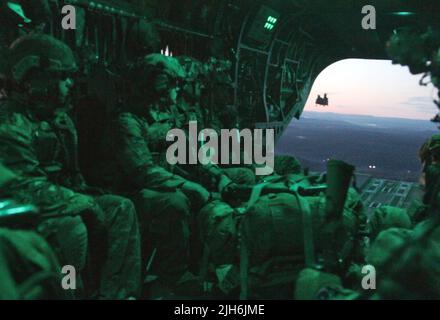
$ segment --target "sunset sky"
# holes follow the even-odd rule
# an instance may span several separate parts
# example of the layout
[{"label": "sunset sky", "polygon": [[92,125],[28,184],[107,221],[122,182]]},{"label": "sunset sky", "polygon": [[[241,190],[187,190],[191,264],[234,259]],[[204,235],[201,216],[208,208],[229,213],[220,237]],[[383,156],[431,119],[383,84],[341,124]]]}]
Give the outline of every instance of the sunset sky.
[{"label": "sunset sky", "polygon": [[[410,74],[408,68],[392,64],[391,61],[375,60],[348,59],[336,63],[326,68],[318,77],[314,85],[305,109],[307,111],[329,112],[346,114],[365,115],[429,120],[434,117],[437,112],[437,108],[432,101],[436,96],[436,91],[432,85],[425,87],[418,85],[422,75],[415,76]],[[315,101],[318,94],[322,95],[328,92],[330,107],[315,107]]]}]

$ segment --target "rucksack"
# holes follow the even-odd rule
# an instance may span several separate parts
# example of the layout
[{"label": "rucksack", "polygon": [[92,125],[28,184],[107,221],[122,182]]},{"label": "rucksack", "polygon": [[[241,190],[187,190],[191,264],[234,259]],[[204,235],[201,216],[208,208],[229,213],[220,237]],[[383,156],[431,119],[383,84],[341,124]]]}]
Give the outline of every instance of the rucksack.
[{"label": "rucksack", "polygon": [[327,224],[325,212],[325,195],[314,197],[303,197],[296,193],[283,193],[262,195],[255,204],[248,208],[240,224],[240,263],[241,299],[247,299],[249,292],[249,271],[253,267],[263,264],[268,261],[281,257],[290,257],[289,263],[293,264],[289,278],[282,274],[283,281],[295,281],[297,274],[298,266],[314,268],[319,265],[318,257],[319,253],[325,258],[329,259],[326,251],[330,245],[335,248],[335,255],[329,257],[342,263],[347,264],[360,253],[359,244],[357,240],[363,221],[357,202],[360,201],[354,190],[350,190],[347,199],[341,222],[336,230],[338,234],[330,238],[323,232]]}]

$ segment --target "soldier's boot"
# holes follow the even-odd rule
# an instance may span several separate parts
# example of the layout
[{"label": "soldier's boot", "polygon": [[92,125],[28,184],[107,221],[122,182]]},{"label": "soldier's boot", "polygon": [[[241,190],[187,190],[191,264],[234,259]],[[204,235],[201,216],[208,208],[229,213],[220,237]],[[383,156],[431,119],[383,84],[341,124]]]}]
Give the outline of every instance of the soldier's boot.
[{"label": "soldier's boot", "polygon": [[140,276],[141,272],[140,241],[139,228],[134,204],[128,199],[121,197],[110,195],[94,198],[104,212],[104,216],[106,231],[107,252],[105,261],[101,270],[99,299],[126,299],[139,296],[140,292],[141,280]]}]

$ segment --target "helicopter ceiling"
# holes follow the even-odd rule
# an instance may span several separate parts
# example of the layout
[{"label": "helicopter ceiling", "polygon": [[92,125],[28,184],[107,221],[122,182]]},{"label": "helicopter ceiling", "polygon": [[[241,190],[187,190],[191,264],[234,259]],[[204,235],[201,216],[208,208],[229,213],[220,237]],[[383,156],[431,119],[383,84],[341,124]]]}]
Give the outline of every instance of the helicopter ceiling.
[{"label": "helicopter ceiling", "polygon": [[[232,61],[233,99],[230,103],[237,108],[245,122],[242,126],[254,125],[261,128],[268,127],[281,132],[294,116],[299,119],[313,84],[320,72],[332,63],[348,58],[387,59],[386,43],[396,29],[409,26],[425,31],[428,26],[440,26],[436,15],[440,10],[440,2],[436,0],[266,0],[106,0],[48,0],[54,8],[59,8],[61,3],[75,5],[88,12],[82,32],[90,38],[94,33],[89,30],[111,30],[110,26],[119,26],[113,30],[125,30],[125,34],[118,43],[127,43],[124,39],[136,33],[139,40],[146,38],[152,41],[148,44],[154,52],[163,52],[174,55],[186,55],[205,61],[211,57]],[[114,56],[111,51],[116,51],[115,58],[125,58],[124,50],[115,45],[114,37],[121,37],[121,32],[106,32],[97,32],[95,48],[100,51],[97,57],[104,59]],[[361,11],[367,4],[375,7],[377,24],[376,29],[365,30],[361,25],[365,14]],[[80,41],[81,37],[73,37],[52,25],[52,32],[70,44]],[[16,0],[11,2],[23,4],[30,1]],[[117,16],[113,21],[109,16]]]}]

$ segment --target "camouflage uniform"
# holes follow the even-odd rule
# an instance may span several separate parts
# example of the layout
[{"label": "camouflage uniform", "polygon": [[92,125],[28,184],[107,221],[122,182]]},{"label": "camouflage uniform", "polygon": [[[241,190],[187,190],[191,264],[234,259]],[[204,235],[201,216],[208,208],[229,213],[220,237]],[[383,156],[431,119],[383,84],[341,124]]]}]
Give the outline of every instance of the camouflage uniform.
[{"label": "camouflage uniform", "polygon": [[[179,72],[179,64],[172,59],[159,55],[149,55],[132,67],[127,78],[137,80],[129,90],[133,90],[129,97],[125,111],[116,116],[108,125],[102,147],[102,153],[106,161],[94,170],[100,185],[130,196],[135,202],[141,226],[143,260],[151,261],[149,274],[158,276],[166,284],[174,284],[189,269],[189,243],[190,239],[191,211],[198,211],[210,194],[200,186],[190,182],[173,172],[162,155],[166,147],[165,139],[167,132],[174,124],[175,119],[170,110],[168,96],[169,81],[175,81]],[[155,88],[145,91],[145,83],[152,84]],[[147,96],[138,96],[140,91]]]},{"label": "camouflage uniform", "polygon": [[440,252],[439,248],[440,234],[438,226],[438,216],[427,220],[419,224],[412,230],[394,228],[381,232],[372,246],[367,257],[367,262],[375,267],[377,271],[377,293],[381,299],[440,299],[440,275],[439,270]]},{"label": "camouflage uniform", "polygon": [[[101,257],[96,266],[98,270],[102,263],[101,278],[101,294],[103,298],[122,298],[137,294],[139,283],[140,262],[139,257],[139,240],[135,210],[132,204],[129,200],[119,197],[107,195],[94,198],[81,193],[77,193],[68,188],[76,187],[72,181],[75,177],[68,175],[65,161],[72,161],[72,158],[60,156],[66,148],[63,140],[59,138],[60,132],[53,123],[32,120],[21,113],[13,113],[3,118],[0,127],[0,139],[1,161],[22,177],[11,196],[18,200],[36,204],[46,213],[53,213],[57,212],[61,215],[74,215],[70,217],[51,219],[43,223],[43,232],[47,237],[54,236],[64,243],[68,241],[63,230],[71,231],[79,241],[71,241],[72,247],[66,244],[60,247],[66,246],[63,254],[76,256],[77,263],[72,263],[80,270],[84,269],[85,265],[84,257],[80,258],[81,246],[87,247],[87,238],[89,238],[89,249],[92,253],[91,258],[99,256],[106,252],[107,257]],[[82,225],[82,219],[76,215],[88,210],[91,214],[83,218],[88,226],[88,236],[84,233],[85,229]],[[102,228],[106,235],[101,235],[98,228]],[[108,246],[102,246],[104,236]],[[66,257],[67,262],[73,262]],[[79,251],[76,255],[71,252]]]},{"label": "camouflage uniform", "polygon": [[[138,226],[134,206],[128,199],[109,195],[94,197],[78,192],[86,192],[88,188],[83,181],[77,165],[77,138],[74,124],[62,108],[57,108],[51,95],[55,96],[59,86],[55,79],[56,86],[37,91],[37,96],[31,96],[35,92],[11,91],[9,100],[3,108],[0,123],[0,160],[20,177],[9,191],[10,196],[22,202],[35,204],[40,208],[42,215],[51,214],[50,218],[40,225],[38,230],[49,239],[54,239],[66,262],[74,265],[80,271],[84,269],[86,263],[91,269],[89,282],[96,282],[100,298],[108,298],[121,299],[138,295],[140,282],[140,255]],[[66,45],[48,36],[32,35],[19,39],[11,48],[14,59],[11,63],[10,77],[19,87],[27,70],[22,64],[26,59],[31,63],[30,68],[46,73],[46,78],[56,79],[56,73],[75,66],[73,55]],[[85,250],[91,252],[90,257],[86,260],[83,254]],[[40,63],[44,59],[48,59],[49,64],[45,66]],[[67,237],[64,232],[73,233],[75,238]],[[43,100],[38,94],[48,97]],[[85,233],[84,221],[88,228]],[[20,64],[22,69],[14,68]]]},{"label": "camouflage uniform", "polygon": [[[175,123],[175,127],[187,130],[187,126],[191,120],[197,122],[198,130],[208,129],[213,129],[219,134],[222,128],[220,123],[213,120],[207,105],[204,104],[202,109],[202,91],[205,89],[204,84],[208,79],[208,72],[214,72],[214,70],[209,70],[208,66],[195,59],[186,56],[182,56],[177,58],[185,72],[185,79],[175,108],[179,114],[179,121]],[[251,169],[242,167],[225,168],[221,168],[213,164],[203,166],[192,165],[186,165],[179,168],[188,176],[196,176],[198,182],[204,186],[217,191],[218,184],[223,177],[224,181],[227,178],[232,181],[225,181],[226,184],[230,182],[242,185],[254,185],[256,179]],[[197,156],[198,150],[189,150],[192,152]],[[235,123],[228,124],[234,128]]]},{"label": "camouflage uniform", "polygon": [[106,136],[108,161],[98,170],[102,185],[116,191],[125,193],[131,196],[135,202],[141,225],[142,241],[143,245],[142,252],[145,260],[155,247],[157,252],[151,272],[168,278],[172,275],[181,274],[187,267],[189,250],[188,246],[190,205],[188,198],[177,189],[187,181],[180,177],[155,164],[148,145],[148,124],[145,119],[130,113],[122,113],[111,124],[111,130]]},{"label": "camouflage uniform", "polygon": [[408,224],[408,219],[403,212],[397,212],[391,217],[390,212],[382,218],[382,226],[391,225],[397,226],[380,232],[368,251],[366,262],[374,266],[377,270],[377,297],[384,299],[440,299],[440,279],[439,268],[440,254],[439,245],[440,241],[439,216],[440,171],[439,166],[440,135],[435,135],[422,146],[419,156],[424,167],[426,193],[424,199],[424,204],[412,218],[413,222],[419,222],[412,230]]}]

